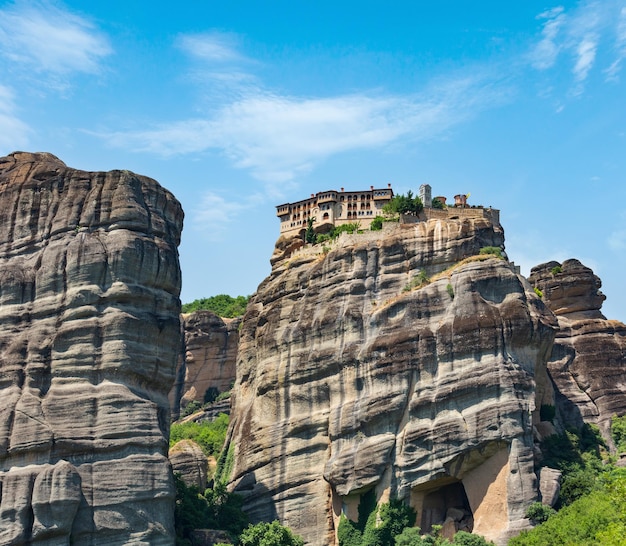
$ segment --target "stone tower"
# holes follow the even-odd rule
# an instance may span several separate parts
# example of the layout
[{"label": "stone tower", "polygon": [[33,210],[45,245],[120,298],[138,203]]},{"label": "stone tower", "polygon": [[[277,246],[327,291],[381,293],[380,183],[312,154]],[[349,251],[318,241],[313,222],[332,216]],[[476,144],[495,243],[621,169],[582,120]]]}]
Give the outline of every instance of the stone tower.
[{"label": "stone tower", "polygon": [[419,189],[419,196],[425,208],[432,208],[432,192],[430,184],[422,184]]}]

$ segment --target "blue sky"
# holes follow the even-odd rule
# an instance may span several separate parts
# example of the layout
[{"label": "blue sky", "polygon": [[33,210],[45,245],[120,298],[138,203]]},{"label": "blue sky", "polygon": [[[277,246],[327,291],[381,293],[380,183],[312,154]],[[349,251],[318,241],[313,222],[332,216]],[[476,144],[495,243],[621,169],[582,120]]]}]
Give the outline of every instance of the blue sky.
[{"label": "blue sky", "polygon": [[569,2],[349,1],[148,2],[111,0],[106,2],[0,2],[0,155],[19,150],[51,152],[73,167],[89,170],[129,169],[155,178],[179,198],[186,213],[181,255],[184,301],[220,293],[251,294],[269,271],[269,262],[279,225],[273,206],[328,189],[357,190],[391,183],[396,192],[416,191],[421,183],[430,183],[436,196],[470,192],[470,203],[499,207],[509,256],[528,274],[531,266],[549,260],[580,259],[602,277],[606,316],[626,321],[626,30],[626,0]]}]

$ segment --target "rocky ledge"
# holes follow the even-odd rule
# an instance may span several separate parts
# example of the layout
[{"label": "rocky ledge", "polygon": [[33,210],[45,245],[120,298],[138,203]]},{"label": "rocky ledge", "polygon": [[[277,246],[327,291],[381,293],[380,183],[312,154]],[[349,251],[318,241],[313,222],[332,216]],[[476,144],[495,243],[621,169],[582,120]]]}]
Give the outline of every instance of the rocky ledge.
[{"label": "rocky ledge", "polygon": [[181,279],[177,253],[183,216],[179,202],[154,180],[125,171],[88,172],[72,169],[50,154],[15,153],[0,159],[0,544],[44,544],[174,544],[173,513],[174,489],[167,453],[169,418],[168,393],[173,383],[176,358],[180,346],[179,295]]}]

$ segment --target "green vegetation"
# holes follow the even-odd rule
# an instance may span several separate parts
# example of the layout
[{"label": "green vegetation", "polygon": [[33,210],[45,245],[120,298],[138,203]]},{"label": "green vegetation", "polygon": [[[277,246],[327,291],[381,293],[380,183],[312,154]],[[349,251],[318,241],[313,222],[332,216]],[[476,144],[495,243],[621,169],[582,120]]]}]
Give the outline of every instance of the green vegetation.
[{"label": "green vegetation", "polygon": [[537,524],[543,523],[548,520],[550,516],[554,515],[557,512],[551,506],[545,505],[540,502],[535,502],[530,505],[525,514],[526,517],[531,520],[532,523],[536,525]]},{"label": "green vegetation", "polygon": [[357,522],[350,521],[345,515],[341,516],[338,532],[339,546],[393,546],[395,537],[401,533],[405,528],[413,525],[416,516],[414,511],[401,501],[397,500],[381,504],[377,509],[373,489],[361,497],[361,501],[359,505],[359,517]]},{"label": "green vegetation", "polygon": [[452,286],[449,282],[446,287],[446,290],[451,299],[454,299],[454,291]]},{"label": "green vegetation", "polygon": [[183,313],[191,313],[200,310],[208,310],[221,317],[228,318],[233,318],[238,316],[242,316],[245,312],[250,296],[238,296],[234,298],[225,294],[221,294],[207,298],[197,299],[190,303],[183,304],[181,309]]},{"label": "green vegetation", "polygon": [[611,434],[618,454],[626,452],[626,415],[619,417],[617,415],[613,415],[611,422]]},{"label": "green vegetation", "polygon": [[[557,507],[561,509],[556,513],[548,507],[535,503],[529,507],[526,515],[535,522],[543,522],[532,530],[524,533],[509,542],[509,546],[541,546],[548,544],[556,546],[577,545],[596,545],[621,546],[625,544],[626,530],[626,469],[613,467],[608,461],[606,446],[596,426],[584,425],[580,430],[568,429],[564,434],[547,437],[542,444],[545,465],[560,469],[563,474],[560,498]],[[620,427],[626,423],[619,418],[613,418],[618,427],[612,427],[613,439],[621,438]]]},{"label": "green vegetation", "polygon": [[442,525],[433,525],[432,534],[421,536],[421,530],[417,527],[408,527],[399,535],[395,537],[395,546],[493,546],[493,542],[487,542],[482,536],[462,531],[458,531],[451,542],[440,535]]},{"label": "green vegetation", "polygon": [[482,247],[479,252],[479,254],[484,255],[492,255],[499,258],[503,258],[502,251],[500,247],[490,246],[485,246],[487,247]]},{"label": "green vegetation", "polygon": [[214,479],[214,483],[222,483],[226,484],[230,478],[234,465],[234,445],[230,444],[227,450],[223,449],[218,459]]},{"label": "green vegetation", "polygon": [[370,225],[370,230],[373,231],[377,231],[381,230],[383,225],[384,219],[382,216],[376,216],[372,221]]},{"label": "green vegetation", "polygon": [[305,234],[305,243],[316,244],[317,240],[317,236],[314,229],[313,225],[315,221],[315,217],[309,217],[307,221],[307,228]]},{"label": "green vegetation", "polygon": [[335,226],[326,234],[317,234],[317,243],[320,243],[337,239],[341,233],[346,232],[352,234],[359,231],[361,225],[357,222],[353,222]]},{"label": "green vegetation", "polygon": [[400,194],[394,196],[389,203],[385,204],[382,210],[385,215],[390,216],[394,216],[404,214],[418,215],[423,209],[423,203],[419,197],[413,195],[412,191],[408,191],[406,195]]},{"label": "green vegetation", "polygon": [[224,444],[229,421],[228,415],[221,413],[213,422],[196,422],[174,423],[171,425],[170,436],[170,447],[182,439],[190,439],[199,444],[203,451],[208,456],[212,456],[217,458]]},{"label": "green vegetation", "polygon": [[281,525],[277,520],[270,523],[263,522],[255,525],[248,526],[241,534],[239,538],[239,546],[304,546],[304,541],[300,536],[296,535],[288,528]]},{"label": "green vegetation", "polygon": [[432,201],[432,208],[442,210],[446,208],[444,203],[438,199],[436,198],[435,197]]},{"label": "green vegetation", "polygon": [[177,474],[175,478],[176,493],[175,514],[176,546],[192,546],[191,534],[194,529],[205,528],[220,529],[228,532],[233,539],[237,537],[248,523],[247,517],[241,509],[243,500],[239,495],[228,493],[224,484],[217,484],[214,489],[209,489],[203,494],[194,486],[188,486]]},{"label": "green vegetation", "polygon": [[626,534],[626,469],[618,469],[606,474],[598,482],[599,488],[580,498],[547,519],[545,523],[510,540],[509,546],[543,546],[548,544],[552,546],[585,545],[624,546]]},{"label": "green vegetation", "polygon": [[558,274],[562,272],[562,267],[559,265],[552,267],[551,270],[552,275],[554,275]]},{"label": "green vegetation", "polygon": [[411,281],[403,288],[403,292],[411,291],[412,290],[426,285],[430,283],[430,279],[427,274],[425,270],[422,269]]},{"label": "green vegetation", "polygon": [[483,537],[460,531],[455,536],[452,543],[440,536],[441,526],[434,526],[432,535],[421,536],[421,530],[417,527],[412,527],[415,521],[416,515],[413,509],[399,500],[394,500],[377,506],[374,491],[370,491],[361,496],[358,511],[358,520],[354,522],[350,521],[345,515],[341,515],[338,531],[339,546],[445,546],[449,545],[470,546],[486,546],[491,545]]},{"label": "green vegetation", "polygon": [[539,298],[542,299],[543,297],[543,293],[538,287],[534,287],[534,291]]},{"label": "green vegetation", "polygon": [[590,493],[597,487],[599,475],[607,470],[602,461],[602,450],[606,450],[606,445],[602,439],[599,430],[596,426],[585,424],[580,431],[573,429],[566,430],[563,434],[550,436],[544,439],[541,445],[541,449],[544,456],[543,465],[562,470],[562,482],[560,495],[557,508],[567,506],[579,498]]}]

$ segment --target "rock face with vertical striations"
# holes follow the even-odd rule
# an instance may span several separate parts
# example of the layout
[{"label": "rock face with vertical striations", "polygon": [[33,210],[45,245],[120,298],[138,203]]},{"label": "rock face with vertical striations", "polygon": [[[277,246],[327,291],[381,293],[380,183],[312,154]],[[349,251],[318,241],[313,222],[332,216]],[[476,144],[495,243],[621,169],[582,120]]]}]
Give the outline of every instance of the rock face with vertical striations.
[{"label": "rock face with vertical striations", "polygon": [[556,400],[560,414],[567,424],[579,426],[584,422],[598,424],[606,441],[611,442],[610,421],[613,414],[626,415],[626,325],[616,320],[607,320],[600,310],[605,297],[600,291],[601,281],[590,269],[577,260],[571,258],[561,264],[553,261],[533,267],[529,280],[532,284],[542,291],[544,300],[558,318],[559,328],[548,365],[549,372],[556,388]]},{"label": "rock face with vertical striations", "polygon": [[0,159],[0,543],[16,545],[109,544],[173,544],[173,480],[167,456],[169,417],[168,393],[173,382],[176,357],[180,346],[179,295],[181,280],[177,251],[183,219],[182,209],[174,197],[153,180],[127,171],[87,172],[71,169],[51,154],[18,152]]},{"label": "rock face with vertical striations", "polygon": [[242,325],[228,444],[235,454],[230,487],[246,496],[245,507],[254,521],[278,518],[314,545],[335,544],[340,513],[355,520],[361,496],[372,489],[380,502],[399,497],[417,510],[417,524],[426,532],[436,523],[472,530],[502,543],[509,534],[525,525],[524,509],[538,497],[538,481],[533,469],[533,423],[539,420],[539,406],[553,397],[545,366],[556,328],[556,319],[507,260],[477,255],[482,246],[504,247],[501,225],[486,218],[459,215],[350,236],[345,235],[328,250],[319,245],[299,251],[291,241],[279,239],[272,261],[273,270],[252,299]]},{"label": "rock face with vertical striations", "polygon": [[174,410],[193,401],[208,402],[207,395],[229,391],[235,379],[236,358],[239,339],[239,327],[242,318],[223,318],[205,309],[191,313],[182,315],[184,342],[178,366],[176,383],[170,394],[171,405]]}]

